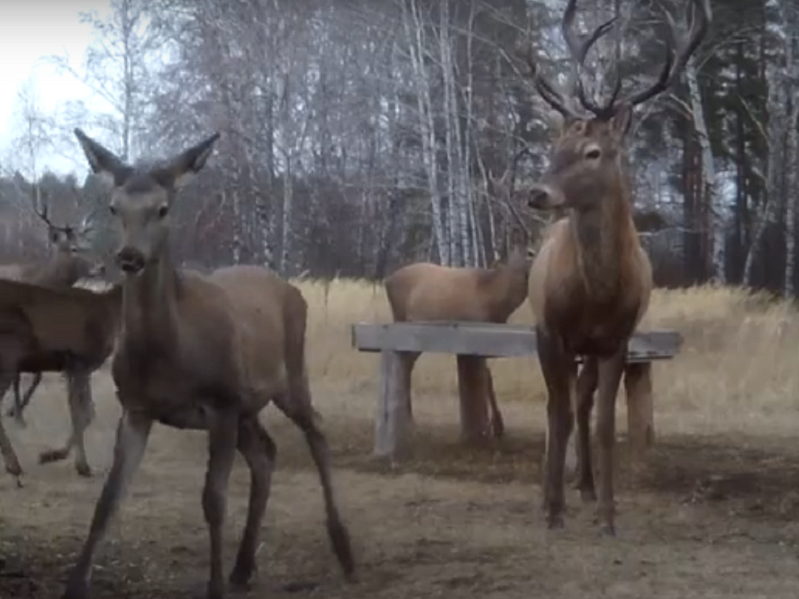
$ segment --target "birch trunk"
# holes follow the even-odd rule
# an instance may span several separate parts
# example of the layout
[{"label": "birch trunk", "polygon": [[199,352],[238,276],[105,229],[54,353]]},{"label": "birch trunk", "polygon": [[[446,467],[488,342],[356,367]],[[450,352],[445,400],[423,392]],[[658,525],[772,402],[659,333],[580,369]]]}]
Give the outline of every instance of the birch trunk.
[{"label": "birch trunk", "polygon": [[767,80],[773,83],[769,84],[768,103],[768,113],[769,117],[768,132],[768,141],[769,147],[766,180],[767,197],[764,205],[758,216],[746,257],[743,274],[743,284],[751,287],[754,263],[760,248],[764,234],[768,226],[774,219],[781,204],[778,191],[780,189],[779,180],[783,159],[784,134],[786,130],[786,116],[785,105],[787,101],[787,90],[788,82],[783,69],[768,68]]},{"label": "birch trunk", "polygon": [[685,74],[688,85],[695,132],[696,132],[701,153],[702,167],[702,199],[711,212],[711,232],[705,234],[708,241],[712,244],[711,251],[713,270],[713,279],[723,283],[725,278],[724,259],[724,237],[722,233],[719,241],[715,233],[719,229],[724,231],[723,207],[719,202],[719,196],[716,189],[716,177],[714,159],[712,151],[703,108],[701,94],[697,79],[696,61],[692,56],[688,61],[685,68]]},{"label": "birch trunk", "polygon": [[428,187],[430,195],[434,240],[441,264],[450,265],[450,255],[448,237],[442,216],[442,204],[438,176],[439,168],[437,156],[437,145],[429,79],[429,75],[424,65],[425,48],[424,39],[424,27],[416,0],[402,3],[403,27],[406,35],[416,91],[422,146],[423,160],[427,176]]}]

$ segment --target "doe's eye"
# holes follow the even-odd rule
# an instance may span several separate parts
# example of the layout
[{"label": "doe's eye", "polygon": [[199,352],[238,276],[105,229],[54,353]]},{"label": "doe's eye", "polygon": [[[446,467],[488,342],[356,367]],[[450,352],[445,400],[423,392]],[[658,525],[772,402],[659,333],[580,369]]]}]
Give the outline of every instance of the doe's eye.
[{"label": "doe's eye", "polygon": [[600,158],[601,154],[601,152],[599,148],[592,148],[585,153],[585,158],[591,160],[596,160]]},{"label": "doe's eye", "polygon": [[164,205],[163,205],[159,207],[158,212],[158,217],[160,218],[164,218],[168,213],[168,206]]},{"label": "doe's eye", "polygon": [[117,211],[114,205],[110,203],[109,207],[109,211],[111,215],[116,215],[117,213]]}]

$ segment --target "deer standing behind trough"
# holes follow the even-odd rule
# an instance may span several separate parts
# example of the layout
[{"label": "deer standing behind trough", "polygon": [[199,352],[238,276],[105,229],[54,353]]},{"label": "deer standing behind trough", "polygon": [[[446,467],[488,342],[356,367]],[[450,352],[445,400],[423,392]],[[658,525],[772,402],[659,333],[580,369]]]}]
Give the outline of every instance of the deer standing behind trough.
[{"label": "deer standing behind trough", "polygon": [[[472,268],[448,267],[426,262],[415,263],[400,268],[386,278],[384,284],[389,305],[395,322],[419,321],[463,321],[497,323],[504,323],[526,298],[528,275],[531,263],[531,255],[527,247],[517,247],[509,253],[506,263],[498,263],[492,268]],[[504,432],[504,423],[496,401],[491,374],[485,358],[474,358],[473,368],[484,370],[486,376],[479,379],[487,381],[487,393],[490,411],[489,416],[490,430],[478,431],[481,436],[491,434],[499,438]],[[408,352],[402,354],[405,387],[408,391],[407,415],[412,418],[411,383],[413,369],[420,354]]]},{"label": "deer standing behind trough", "polygon": [[[530,206],[543,209],[566,208],[568,216],[552,225],[530,271],[529,300],[537,321],[538,353],[548,392],[548,417],[543,498],[549,527],[562,527],[564,502],[563,478],[566,448],[573,424],[571,396],[576,394],[577,418],[578,487],[584,500],[595,501],[590,444],[590,422],[594,392],[598,387],[597,437],[599,456],[599,489],[598,518],[605,533],[614,534],[615,504],[613,490],[613,454],[615,442],[615,400],[625,364],[628,341],[647,309],[652,286],[651,264],[640,244],[632,217],[632,199],[629,176],[624,165],[625,139],[634,107],[669,89],[705,35],[711,18],[709,0],[688,0],[689,32],[679,36],[676,55],[670,38],[666,38],[666,60],[656,82],[640,92],[620,97],[621,81],[618,74],[610,101],[600,106],[586,94],[581,75],[587,51],[612,25],[612,20],[600,26],[589,36],[580,37],[572,30],[577,0],[569,0],[563,16],[562,29],[573,64],[572,78],[581,106],[590,116],[576,109],[571,99],[541,74],[531,55],[527,54],[539,94],[564,117],[561,133],[551,149],[549,165],[538,182],[527,190]],[[577,378],[575,357],[584,356],[584,364]],[[678,32],[669,18],[675,37]]]},{"label": "deer standing behind trough", "polygon": [[[84,444],[84,434],[93,417],[90,383],[91,374],[105,362],[113,350],[121,308],[121,288],[117,286],[100,293],[78,288],[50,288],[23,282],[0,279],[0,394],[4,394],[17,372],[36,372],[55,371],[62,372],[66,375],[72,431],[67,442],[62,448],[45,451],[39,456],[42,463],[66,458],[73,447],[76,447],[76,469],[80,475],[91,476]],[[6,470],[19,481],[22,469],[0,419],[0,447]]]},{"label": "deer standing behind trough", "polygon": [[206,276],[175,268],[169,247],[170,213],[178,189],[204,166],[219,136],[218,132],[162,164],[149,167],[130,166],[77,128],[75,132],[92,170],[112,185],[109,208],[120,228],[120,244],[114,258],[123,272],[121,329],[112,363],[112,374],[122,408],[116,436],[113,463],[97,503],[87,539],[66,584],[64,599],[87,599],[94,554],[142,458],[154,421],[180,429],[207,430],[209,453],[202,503],[210,538],[210,573],[207,590],[208,599],[220,599],[225,596],[222,547],[228,482],[236,452],[242,455],[251,473],[251,490],[244,532],[229,580],[232,585],[245,588],[255,570],[259,531],[268,500],[277,447],[257,416],[270,400],[303,431],[321,481],[331,545],[347,577],[354,568],[348,533],[340,518],[334,497],[327,441],[314,419],[304,353],[307,305],[299,290],[263,267],[235,266],[218,269]]},{"label": "deer standing behind trough", "polygon": [[[92,213],[86,215],[79,226],[56,226],[48,216],[48,203],[45,201],[41,209],[34,205],[34,211],[47,227],[47,236],[50,249],[50,256],[46,261],[30,263],[0,265],[0,279],[21,281],[53,288],[67,288],[73,286],[78,280],[102,273],[102,261],[90,256],[87,238],[92,228]],[[22,398],[20,394],[20,373],[15,374],[13,381],[14,404],[6,414],[14,417],[19,426],[25,427],[23,412],[41,381],[42,372],[32,372],[33,380]]]}]

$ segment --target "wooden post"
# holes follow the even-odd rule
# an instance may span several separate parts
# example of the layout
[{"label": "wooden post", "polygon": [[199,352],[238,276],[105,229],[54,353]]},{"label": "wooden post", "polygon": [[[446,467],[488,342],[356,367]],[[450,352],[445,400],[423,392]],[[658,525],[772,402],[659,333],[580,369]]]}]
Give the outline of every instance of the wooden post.
[{"label": "wooden post", "polygon": [[374,455],[378,457],[393,457],[404,454],[408,447],[408,440],[409,418],[408,412],[409,400],[408,377],[405,376],[405,365],[401,353],[385,349],[381,354],[381,389],[375,421],[375,440]]},{"label": "wooden post", "polygon": [[631,455],[634,462],[639,456],[643,456],[654,441],[654,415],[651,372],[651,362],[629,363],[625,368],[624,382],[626,394],[628,417],[628,437]]},{"label": "wooden post", "polygon": [[458,355],[457,359],[460,408],[461,436],[463,441],[472,442],[482,439],[490,434],[490,426],[488,414],[488,396],[490,382],[485,358],[480,356],[464,355]]}]

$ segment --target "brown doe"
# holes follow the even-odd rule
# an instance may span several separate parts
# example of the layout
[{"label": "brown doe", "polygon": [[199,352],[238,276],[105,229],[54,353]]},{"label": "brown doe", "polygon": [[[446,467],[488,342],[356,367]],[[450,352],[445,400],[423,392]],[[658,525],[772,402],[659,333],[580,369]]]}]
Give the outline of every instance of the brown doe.
[{"label": "brown doe", "polygon": [[[79,227],[55,225],[48,216],[48,204],[45,200],[41,209],[34,205],[34,211],[47,227],[50,256],[45,262],[0,265],[0,279],[16,280],[54,288],[67,288],[75,284],[78,280],[100,274],[102,270],[102,262],[89,255],[86,239],[92,228],[92,214],[86,215]],[[13,381],[14,405],[8,410],[7,415],[14,416],[19,426],[25,426],[23,412],[41,381],[42,376],[41,372],[32,372],[33,379],[24,396],[20,396],[20,372],[15,375]]]},{"label": "brown doe", "polygon": [[[561,26],[571,57],[578,98],[588,117],[573,106],[571,99],[543,76],[528,53],[538,93],[564,117],[562,132],[551,149],[549,165],[538,183],[527,190],[530,206],[543,209],[566,208],[568,216],[552,225],[531,269],[528,296],[537,321],[538,353],[548,392],[548,420],[545,463],[544,502],[549,527],[563,526],[564,466],[567,443],[573,426],[572,394],[576,395],[577,419],[578,487],[584,500],[596,500],[590,453],[590,421],[594,391],[599,388],[596,430],[599,453],[599,492],[598,517],[604,532],[614,535],[613,453],[615,441],[615,399],[625,364],[628,341],[648,307],[652,285],[651,264],[640,243],[632,218],[630,181],[624,165],[625,140],[634,107],[664,91],[674,82],[707,31],[711,17],[708,0],[690,0],[687,10],[690,27],[687,36],[680,36],[676,51],[667,37],[665,63],[656,82],[640,92],[620,97],[621,80],[618,74],[610,100],[602,106],[589,99],[580,76],[588,49],[612,26],[612,21],[599,26],[591,35],[582,38],[572,30],[577,0],[569,0]],[[583,355],[585,362],[577,378],[575,357]],[[670,17],[673,35],[678,34]]]},{"label": "brown doe", "polygon": [[119,225],[121,240],[115,259],[124,274],[122,285],[122,324],[111,369],[122,411],[117,430],[113,463],[96,506],[87,539],[67,582],[64,599],[85,599],[89,592],[94,555],[142,458],[154,422],[181,429],[207,430],[209,453],[202,503],[210,538],[210,575],[207,588],[208,599],[220,599],[225,596],[222,547],[228,482],[236,452],[242,455],[251,473],[251,490],[244,532],[229,580],[233,586],[246,587],[255,569],[259,531],[268,500],[277,447],[257,416],[270,400],[303,431],[322,484],[329,538],[340,564],[348,578],[354,569],[348,533],[340,518],[334,497],[327,442],[314,419],[304,353],[307,304],[297,288],[259,266],[234,266],[219,269],[206,276],[175,268],[169,246],[170,216],[177,190],[204,166],[219,136],[218,132],[162,164],[148,167],[130,166],[77,128],[75,132],[93,172],[113,185],[109,208]]},{"label": "brown doe", "polygon": [[[0,394],[4,394],[10,385],[14,375],[20,372],[63,372],[66,378],[72,430],[68,441],[62,448],[47,450],[40,455],[41,463],[64,459],[76,446],[76,469],[80,475],[91,476],[84,444],[84,434],[94,415],[90,384],[90,375],[105,362],[113,350],[121,308],[121,287],[114,287],[101,293],[79,288],[51,288],[19,281],[0,280]],[[0,419],[0,447],[6,470],[19,481],[22,469]]]},{"label": "brown doe", "polygon": [[[527,281],[531,263],[530,254],[524,247],[516,247],[510,254],[505,263],[500,263],[489,269],[448,267],[426,262],[410,264],[399,269],[386,278],[384,284],[394,322],[419,321],[462,321],[504,323],[523,302],[527,295]],[[491,430],[469,431],[475,436],[481,437],[490,434],[498,438],[504,433],[504,424],[495,397],[491,375],[485,358],[458,356],[460,374],[467,370],[485,385],[490,410],[489,421]],[[410,390],[412,373],[420,353],[403,353],[403,373],[408,391],[407,414],[412,418]],[[462,407],[478,414],[484,414],[484,403]],[[482,402],[486,397],[475,397],[472,402]],[[486,420],[478,417],[475,421]]]}]

